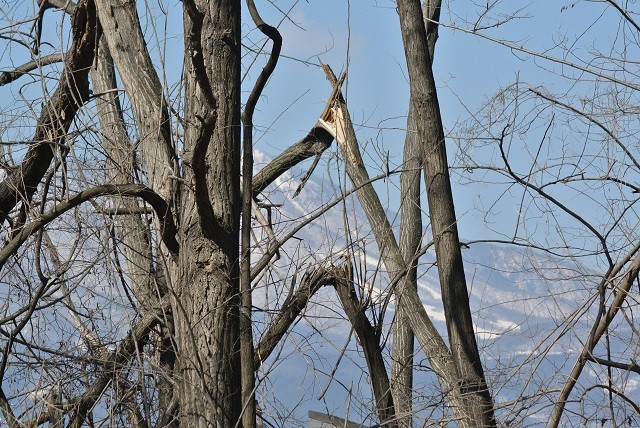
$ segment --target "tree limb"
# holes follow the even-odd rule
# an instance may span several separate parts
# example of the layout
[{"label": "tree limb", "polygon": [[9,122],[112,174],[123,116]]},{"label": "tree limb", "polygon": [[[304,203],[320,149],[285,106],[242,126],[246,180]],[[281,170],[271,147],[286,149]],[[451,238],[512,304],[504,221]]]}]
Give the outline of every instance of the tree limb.
[{"label": "tree limb", "polygon": [[242,188],[241,239],[241,251],[240,292],[241,296],[240,311],[240,344],[241,378],[243,410],[241,416],[243,428],[256,428],[254,355],[252,327],[251,246],[251,217],[253,197],[252,181],[253,177],[253,117],[257,103],[270,77],[274,71],[279,58],[282,46],[282,38],[278,29],[264,22],[259,13],[253,0],[246,0],[250,15],[257,28],[272,41],[272,48],[267,62],[261,71],[247,100],[242,116],[243,127]]},{"label": "tree limb", "polygon": [[366,307],[358,300],[353,281],[353,272],[351,266],[346,266],[341,269],[340,274],[334,283],[334,287],[342,304],[344,310],[357,336],[363,351],[368,368],[381,426],[392,428],[398,425],[396,418],[394,402],[392,397],[389,379],[380,344],[380,337],[366,315],[365,311]]},{"label": "tree limb", "polygon": [[21,65],[10,71],[5,71],[0,74],[0,86],[3,86],[16,80],[22,76],[32,71],[51,64],[64,61],[64,54],[60,53],[55,53],[38,58]]},{"label": "tree limb", "polygon": [[54,155],[55,146],[66,135],[77,112],[89,98],[88,72],[93,60],[98,36],[101,31],[98,24],[93,0],[81,0],[73,15],[72,22],[73,43],[65,58],[65,64],[58,88],[42,110],[32,142],[21,164],[0,183],[0,221],[6,220],[10,212],[19,202],[29,200],[48,169]]}]

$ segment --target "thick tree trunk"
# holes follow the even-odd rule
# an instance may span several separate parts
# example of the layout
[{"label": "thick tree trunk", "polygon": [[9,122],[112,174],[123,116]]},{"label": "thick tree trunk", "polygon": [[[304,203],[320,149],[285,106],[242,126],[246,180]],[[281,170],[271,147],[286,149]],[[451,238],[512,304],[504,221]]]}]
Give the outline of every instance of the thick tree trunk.
[{"label": "thick tree trunk", "polygon": [[[135,161],[134,153],[139,150],[142,170],[147,184],[170,203],[177,197],[171,177],[177,174],[178,166],[175,151],[172,145],[169,119],[161,83],[148,52],[134,0],[119,0],[113,1],[97,0],[98,17],[104,29],[105,46],[97,64],[97,70],[93,73],[96,92],[105,92],[115,88],[114,71],[111,67],[111,61],[115,63],[132,105],[137,126],[139,140],[136,148],[128,139],[119,106],[113,103],[117,100],[117,93],[105,93],[98,105],[103,134],[113,150],[106,152],[113,154],[112,164],[120,163],[115,180],[131,180]],[[166,273],[174,271],[175,267],[165,248],[159,246],[165,255],[164,259],[169,265],[163,269],[154,263],[150,236],[147,232],[147,227],[138,215],[119,220],[120,224],[128,230],[121,235],[126,250],[128,274],[134,284],[133,289],[143,309],[149,309],[167,292]],[[174,395],[172,382],[168,379],[173,368],[175,357],[171,344],[169,326],[172,320],[168,320],[161,329],[159,344],[159,363],[162,370],[159,386],[160,409],[166,410]],[[126,207],[134,209],[136,202],[131,200]],[[156,219],[154,228],[159,231]]]},{"label": "thick tree trunk", "polygon": [[485,379],[474,332],[456,222],[456,218],[449,176],[444,133],[440,112],[420,3],[416,0],[398,0],[398,8],[410,80],[411,93],[415,108],[417,134],[423,145],[423,160],[428,202],[443,302],[452,356],[460,377],[461,392],[465,397],[466,412],[477,426],[495,426],[492,400]]},{"label": "thick tree trunk", "polygon": [[240,2],[236,0],[214,0],[210,1],[185,1],[186,68],[185,143],[185,181],[181,201],[181,249],[175,287],[177,295],[174,311],[178,357],[178,398],[180,402],[180,425],[186,427],[234,427],[241,413],[239,345],[239,242],[238,237],[240,213],[239,187],[240,167]]}]

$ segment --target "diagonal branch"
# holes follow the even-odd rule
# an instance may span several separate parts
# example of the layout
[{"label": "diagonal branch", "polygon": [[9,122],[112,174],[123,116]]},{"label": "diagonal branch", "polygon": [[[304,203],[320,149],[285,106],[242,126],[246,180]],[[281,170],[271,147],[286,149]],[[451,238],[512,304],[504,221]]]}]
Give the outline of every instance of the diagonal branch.
[{"label": "diagonal branch", "polygon": [[[367,217],[374,235],[384,263],[391,278],[402,278],[407,271],[407,265],[401,253],[390,224],[378,195],[370,182],[369,176],[361,156],[357,138],[344,100],[339,96],[331,122],[325,121],[328,131],[336,135],[345,161],[345,169],[356,190],[356,195]],[[459,386],[463,385],[449,349],[426,312],[416,290],[405,286],[405,281],[400,281],[400,286],[395,289],[396,296],[404,300],[409,316],[410,324],[436,375],[443,391],[456,415],[460,417],[459,426],[466,427],[475,423],[466,410],[468,398],[463,396]],[[334,85],[336,78],[329,66],[324,66],[325,72],[330,82]]]},{"label": "diagonal branch", "polygon": [[[581,374],[587,362],[590,358],[596,345],[605,333],[625,301],[634,282],[638,277],[640,270],[640,253],[638,253],[629,267],[622,280],[615,288],[616,293],[613,301],[603,317],[599,318],[599,324],[595,325],[590,340],[584,346],[555,404],[553,412],[549,422],[548,427],[553,428],[558,428],[567,401]],[[621,269],[620,263],[606,278],[606,282],[611,282]]]},{"label": "diagonal branch", "polygon": [[334,139],[334,135],[322,125],[322,121],[329,118],[331,114],[331,109],[340,95],[340,89],[344,80],[346,75],[343,74],[334,84],[332,92],[326,103],[317,123],[304,138],[289,147],[253,176],[252,186],[255,197],[280,176],[287,171],[304,160],[314,156],[321,155],[325,150],[329,148]]},{"label": "diagonal branch", "polygon": [[0,221],[4,221],[19,202],[29,200],[48,169],[54,155],[54,148],[67,133],[78,111],[90,97],[89,90],[88,73],[93,60],[98,36],[101,31],[97,21],[93,0],[83,0],[78,5],[72,18],[73,43],[65,58],[65,64],[58,88],[41,112],[31,144],[21,164],[0,183]]},{"label": "diagonal branch", "polygon": [[258,370],[261,366],[269,357],[282,338],[297,319],[300,314],[306,307],[310,299],[318,290],[324,286],[333,284],[335,280],[335,276],[332,271],[320,267],[313,269],[308,269],[303,276],[301,283],[296,291],[288,296],[278,314],[258,343],[255,347],[254,360],[254,369]]}]

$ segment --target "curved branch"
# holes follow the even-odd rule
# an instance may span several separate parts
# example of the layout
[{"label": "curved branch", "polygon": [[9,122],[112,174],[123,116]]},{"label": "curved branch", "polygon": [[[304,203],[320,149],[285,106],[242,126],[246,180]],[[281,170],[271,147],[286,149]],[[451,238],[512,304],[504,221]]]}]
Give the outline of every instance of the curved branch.
[{"label": "curved branch", "polygon": [[121,196],[140,197],[152,206],[158,216],[161,226],[161,238],[173,256],[177,256],[179,247],[176,237],[176,228],[171,210],[165,200],[152,190],[144,185],[134,184],[124,184],[122,185],[103,185],[82,191],[25,226],[0,251],[0,270],[6,261],[29,237],[52,221],[71,209],[91,199],[102,196]]},{"label": "curved branch", "polygon": [[300,285],[296,291],[288,296],[278,314],[267,331],[263,336],[255,348],[254,361],[254,370],[258,370],[263,363],[267,360],[279,342],[307,305],[312,296],[323,286],[334,284],[335,277],[331,271],[323,268],[308,269],[303,277]]},{"label": "curved branch", "polygon": [[629,13],[619,5],[618,5],[616,1],[612,0],[606,0],[606,2],[613,6],[624,18],[627,21],[638,31],[640,32],[640,27],[635,21],[629,14]]},{"label": "curved branch", "polygon": [[603,235],[599,232],[588,222],[578,214],[572,210],[538,186],[533,184],[517,175],[512,169],[505,152],[503,144],[507,129],[509,125],[507,125],[503,131],[498,143],[501,156],[507,170],[508,175],[512,177],[515,181],[526,188],[531,189],[550,202],[575,219],[589,230],[599,241],[605,255],[610,266],[613,266],[613,264],[606,240]]},{"label": "curved branch", "polygon": [[0,74],[0,86],[3,86],[16,80],[22,76],[32,71],[40,68],[44,66],[64,61],[64,54],[60,53],[55,53],[38,58],[21,65],[10,71],[6,71]]},{"label": "curved branch", "polygon": [[241,241],[241,262],[240,285],[241,300],[240,317],[240,346],[242,397],[243,404],[242,421],[244,428],[252,428],[256,427],[255,406],[255,397],[254,352],[253,346],[251,313],[252,307],[251,282],[251,210],[253,198],[253,187],[252,183],[253,169],[253,117],[256,105],[269,79],[276,67],[282,46],[282,37],[277,29],[265,23],[260,16],[253,0],[247,0],[247,5],[253,21],[260,31],[272,40],[273,46],[268,60],[257,79],[248,99],[242,116],[243,124],[242,204]]},{"label": "curved branch", "polygon": [[595,384],[585,390],[582,395],[583,396],[590,391],[596,388],[601,388],[609,391],[614,394],[618,396],[628,403],[639,416],[640,414],[640,407],[632,400],[624,394],[616,389],[608,385],[600,384]]},{"label": "curved branch", "polygon": [[359,300],[356,294],[353,279],[353,271],[351,266],[347,265],[341,269],[340,275],[336,279],[334,286],[346,315],[356,334],[363,351],[368,368],[381,427],[393,428],[398,426],[393,398],[392,397],[389,379],[380,344],[380,336],[366,315],[365,311],[366,307]]}]

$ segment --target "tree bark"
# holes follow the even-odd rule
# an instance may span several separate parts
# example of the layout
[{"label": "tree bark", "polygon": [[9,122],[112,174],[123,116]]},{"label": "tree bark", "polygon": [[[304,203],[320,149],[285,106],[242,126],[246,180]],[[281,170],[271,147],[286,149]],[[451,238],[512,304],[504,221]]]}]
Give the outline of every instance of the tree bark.
[{"label": "tree bark", "polygon": [[162,90],[162,85],[150,57],[142,31],[135,0],[96,0],[96,6],[107,43],[132,106],[138,129],[139,146],[142,156],[142,163],[148,185],[169,202],[174,195],[171,177],[177,173],[177,163],[176,154],[171,141],[171,132],[167,109]]},{"label": "tree bark", "polygon": [[465,398],[466,412],[477,426],[495,426],[492,399],[487,387],[474,332],[457,228],[457,223],[449,176],[444,133],[440,112],[420,3],[416,0],[398,0],[398,9],[410,80],[410,86],[415,108],[417,134],[423,145],[423,158],[426,189],[443,302],[452,357],[460,376],[460,389]]},{"label": "tree bark", "polygon": [[[113,60],[105,40],[102,37],[98,45],[97,59],[91,71],[91,75],[94,92],[101,95],[96,99],[96,105],[101,128],[103,150],[107,154],[108,176],[109,180],[115,184],[134,184],[135,152],[126,130],[118,95],[116,91],[116,78]],[[152,288],[152,257],[150,240],[148,229],[139,215],[123,215],[116,218],[118,233],[124,246],[127,264],[127,273],[132,282],[134,294],[144,308],[154,295]],[[118,198],[113,200],[116,207],[131,210],[139,208],[137,201],[130,198]]]},{"label": "tree bark", "polygon": [[363,350],[369,373],[381,427],[393,428],[398,426],[388,375],[380,344],[380,335],[373,326],[366,315],[365,308],[358,299],[353,282],[353,272],[350,265],[339,269],[334,285],[346,315],[356,334]]},{"label": "tree bark", "polygon": [[239,272],[240,184],[240,63],[241,59],[240,0],[215,0],[210,1],[184,1],[184,10],[186,55],[185,152],[184,182],[196,184],[184,186],[181,199],[181,248],[178,272],[175,283],[177,297],[174,307],[176,338],[178,349],[177,370],[180,425],[186,427],[234,427],[241,413],[239,342]]},{"label": "tree bark", "polygon": [[[104,36],[103,36],[99,41],[95,64],[91,71],[91,76],[94,92],[100,96],[95,100],[100,122],[104,151],[107,155],[108,175],[111,182],[119,184],[135,183],[136,151],[127,133],[116,85],[115,65]],[[116,215],[115,220],[117,227],[116,233],[124,249],[127,275],[131,282],[131,287],[142,311],[148,310],[167,292],[165,281],[160,279],[154,260],[149,226],[143,209],[144,218],[136,211],[142,208],[133,198],[113,198],[116,207],[133,213],[128,215]],[[175,360],[175,353],[172,347],[170,326],[172,322],[169,318],[159,330],[158,347],[158,408],[165,411],[174,398],[171,377]]]},{"label": "tree bark", "polygon": [[[466,398],[460,388],[461,380],[449,349],[430,319],[415,289],[406,286],[402,279],[408,271],[408,265],[402,256],[392,229],[378,195],[370,182],[369,176],[360,153],[358,143],[346,104],[343,99],[339,97],[335,111],[335,131],[344,159],[346,172],[354,186],[358,188],[356,194],[370,224],[388,274],[393,281],[400,281],[394,291],[396,296],[403,300],[406,307],[411,328],[415,334],[437,377],[443,393],[458,419],[458,427],[473,427],[477,425],[465,404]],[[336,79],[329,68],[324,69],[333,85]]]}]

